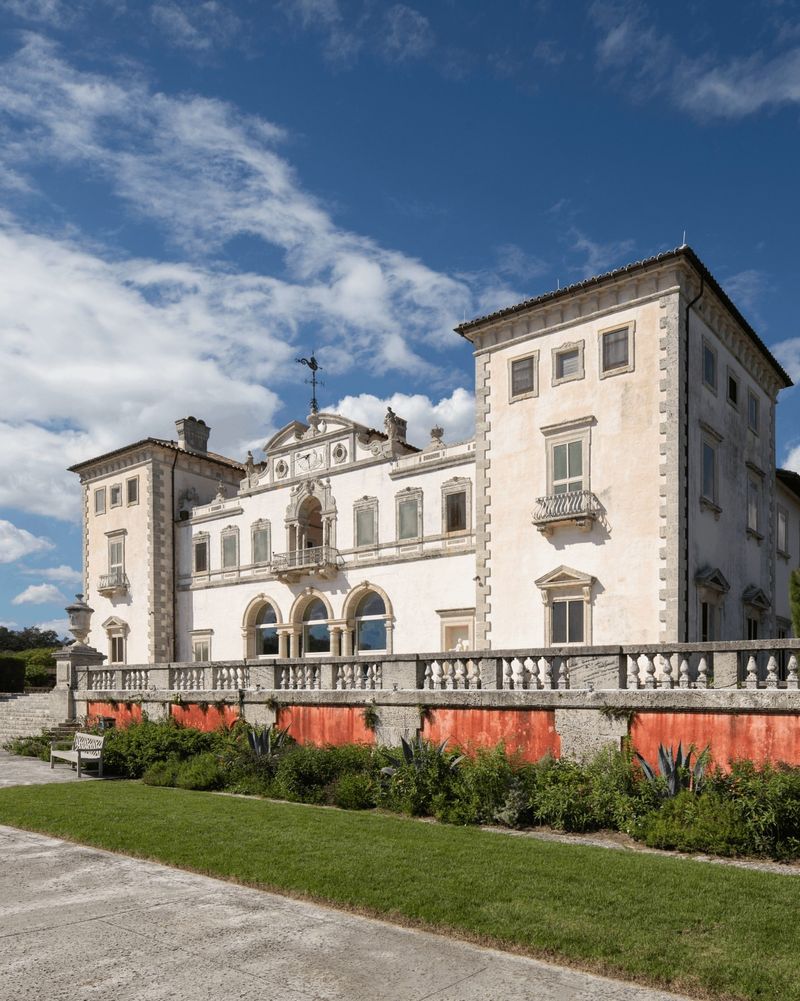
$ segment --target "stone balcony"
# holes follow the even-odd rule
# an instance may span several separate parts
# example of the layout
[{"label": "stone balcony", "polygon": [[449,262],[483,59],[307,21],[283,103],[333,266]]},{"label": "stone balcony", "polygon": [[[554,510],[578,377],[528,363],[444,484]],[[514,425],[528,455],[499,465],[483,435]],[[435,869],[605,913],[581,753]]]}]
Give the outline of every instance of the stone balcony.
[{"label": "stone balcony", "polygon": [[329,580],[334,578],[339,571],[341,556],[335,548],[328,546],[319,546],[273,555],[271,566],[272,571],[278,579],[288,583],[296,582],[307,576],[314,576],[321,579]]},{"label": "stone balcony", "polygon": [[129,590],[129,581],[125,573],[121,571],[113,571],[115,572],[100,576],[97,586],[98,593],[106,597],[112,597],[126,594]]},{"label": "stone balcony", "polygon": [[532,522],[541,533],[547,534],[560,525],[570,524],[585,530],[589,530],[601,513],[601,506],[596,496],[591,491],[573,491],[540,497],[536,499]]}]

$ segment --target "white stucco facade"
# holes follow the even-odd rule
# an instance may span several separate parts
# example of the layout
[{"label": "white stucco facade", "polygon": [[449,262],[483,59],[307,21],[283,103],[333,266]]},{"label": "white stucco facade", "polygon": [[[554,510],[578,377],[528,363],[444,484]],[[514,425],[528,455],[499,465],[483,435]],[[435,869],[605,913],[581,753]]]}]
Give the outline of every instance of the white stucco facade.
[{"label": "white stucco facade", "polygon": [[[151,439],[77,466],[85,491],[85,592],[95,612],[91,641],[131,663],[148,661],[419,652],[464,647],[479,649],[652,643],[773,636],[789,630],[788,578],[800,555],[800,477],[775,472],[775,406],[788,378],[691,249],[681,249],[464,324],[457,329],[475,351],[476,439],[445,445],[437,428],[421,449],[406,442],[405,422],[389,411],[383,431],[365,428],[342,415],[321,413],[282,428],[265,446],[263,462],[238,463],[207,452],[208,427],[192,418],[181,420],[177,442]],[[124,583],[102,580],[119,572],[119,539],[124,541]],[[127,482],[138,477],[138,499],[129,503]],[[122,503],[109,504],[114,486],[122,490]],[[105,508],[98,510],[97,491],[106,492]]]}]

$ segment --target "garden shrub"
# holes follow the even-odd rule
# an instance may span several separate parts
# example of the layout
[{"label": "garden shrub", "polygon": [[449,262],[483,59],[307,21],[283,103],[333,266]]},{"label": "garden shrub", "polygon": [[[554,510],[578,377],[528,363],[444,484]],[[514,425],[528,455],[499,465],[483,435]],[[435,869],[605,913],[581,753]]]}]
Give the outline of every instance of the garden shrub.
[{"label": "garden shrub", "polygon": [[374,808],[377,800],[377,783],[375,778],[367,772],[345,772],[338,777],[332,789],[332,799],[334,804],[341,808],[351,810],[361,810]]},{"label": "garden shrub", "polygon": [[193,790],[212,790],[221,788],[224,783],[224,771],[220,758],[212,752],[204,752],[182,762],[178,763],[175,785],[181,788]]},{"label": "garden shrub", "polygon": [[292,801],[321,804],[327,802],[327,788],[336,776],[335,762],[331,749],[316,747],[312,745],[296,745],[291,748],[279,759],[272,788],[275,796]]},{"label": "garden shrub", "polygon": [[172,757],[164,761],[158,761],[151,765],[144,773],[141,780],[146,784],[156,786],[175,786],[181,761],[176,757]]},{"label": "garden shrub", "polygon": [[784,764],[756,766],[749,760],[732,761],[730,773],[717,771],[710,777],[709,787],[734,802],[740,808],[748,833],[747,853],[754,855],[783,859],[794,858],[800,855],[800,768]]},{"label": "garden shrub", "polygon": [[105,732],[104,755],[104,767],[110,773],[130,778],[140,778],[149,767],[159,761],[165,761],[173,757],[183,760],[218,746],[222,738],[215,734],[202,732],[188,727],[183,727],[173,721],[157,722],[144,720],[122,728],[115,728]]},{"label": "garden shrub", "polygon": [[[4,748],[13,754],[23,756],[38,758],[44,761],[50,761],[50,735],[44,730],[40,734],[26,737],[14,738],[4,745]],[[65,747],[71,747],[71,742],[65,742]]]},{"label": "garden shrub", "polygon": [[698,852],[726,856],[742,854],[749,848],[750,836],[741,804],[712,791],[699,796],[685,789],[643,817],[637,824],[636,836],[650,847],[691,852]]},{"label": "garden shrub", "polygon": [[465,758],[452,776],[444,795],[437,795],[434,804],[434,814],[439,820],[457,824],[490,824],[496,822],[498,813],[505,805],[517,770],[506,754],[505,748],[502,743],[493,748],[478,750],[473,758]]},{"label": "garden shrub", "polygon": [[386,752],[395,763],[382,769],[383,779],[378,803],[391,810],[416,816],[442,815],[448,812],[452,804],[454,781],[463,756],[445,750],[445,744],[436,745],[419,737],[411,743],[403,741],[402,754]]}]

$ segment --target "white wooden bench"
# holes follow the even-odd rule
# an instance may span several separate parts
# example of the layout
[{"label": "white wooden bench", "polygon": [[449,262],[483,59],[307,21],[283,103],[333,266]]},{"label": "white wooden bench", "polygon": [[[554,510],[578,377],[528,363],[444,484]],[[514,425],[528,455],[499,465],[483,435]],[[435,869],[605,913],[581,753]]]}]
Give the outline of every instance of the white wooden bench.
[{"label": "white wooden bench", "polygon": [[98,777],[103,777],[103,761],[102,757],[104,736],[77,732],[74,736],[72,748],[68,750],[60,750],[56,748],[56,741],[51,741],[50,760],[50,768],[54,768],[55,759],[65,760],[77,766],[77,777],[81,777],[83,767],[88,764],[98,764]]}]

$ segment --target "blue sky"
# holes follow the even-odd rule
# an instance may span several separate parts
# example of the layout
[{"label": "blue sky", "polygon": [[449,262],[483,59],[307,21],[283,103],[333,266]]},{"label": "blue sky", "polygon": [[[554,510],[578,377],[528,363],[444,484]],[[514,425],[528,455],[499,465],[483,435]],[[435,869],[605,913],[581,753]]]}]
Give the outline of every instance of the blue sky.
[{"label": "blue sky", "polygon": [[[796,379],[800,377],[800,337],[795,316],[800,135],[800,0],[650,4],[631,2],[383,3],[372,0],[0,0],[0,623],[62,625],[64,605],[80,582],[79,484],[66,465],[147,435],[173,437],[175,418],[192,412],[212,425],[212,448],[240,458],[281,425],[307,413],[308,389],[294,357],[315,347],[325,371],[320,403],[367,422],[379,422],[387,401],[406,418],[417,441],[438,421],[452,440],[472,434],[472,360],[468,347],[450,328],[460,320],[681,244],[683,233]],[[788,390],[779,407],[778,460],[800,470],[799,391]]]}]

